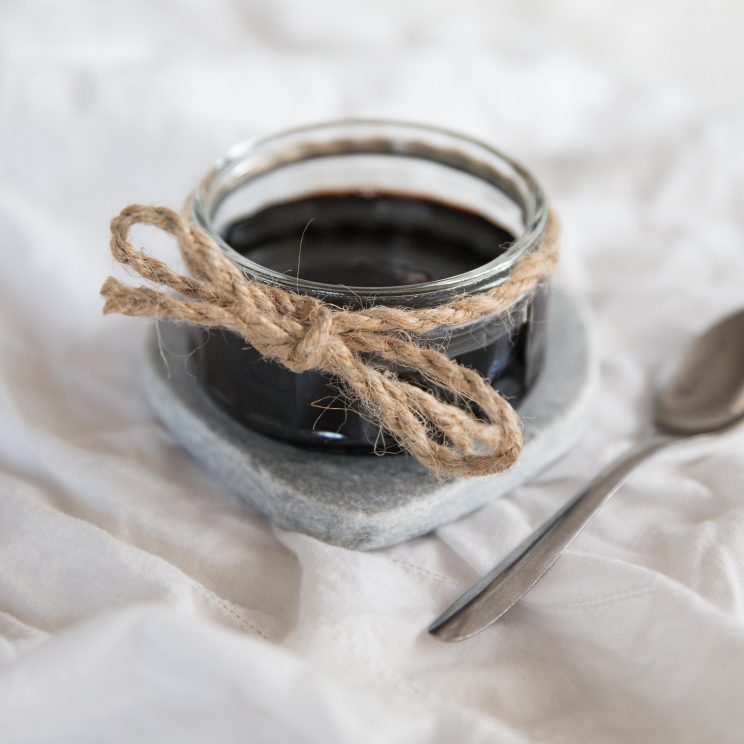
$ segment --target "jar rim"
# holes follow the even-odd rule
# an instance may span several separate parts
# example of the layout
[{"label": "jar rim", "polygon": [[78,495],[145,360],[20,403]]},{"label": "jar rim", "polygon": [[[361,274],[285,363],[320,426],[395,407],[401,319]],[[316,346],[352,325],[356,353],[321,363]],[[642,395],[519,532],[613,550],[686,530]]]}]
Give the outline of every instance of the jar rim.
[{"label": "jar rim", "polygon": [[[475,138],[435,126],[387,119],[351,119],[333,120],[289,129],[261,138],[241,142],[231,148],[218,160],[193,193],[191,201],[191,218],[212,237],[228,258],[254,279],[290,290],[317,296],[334,303],[344,305],[370,299],[380,304],[397,305],[441,304],[455,297],[484,291],[504,282],[522,258],[536,248],[546,232],[548,211],[544,192],[530,172],[523,166],[497,149]],[[314,158],[345,154],[384,154],[421,159],[451,167],[479,178],[510,198],[522,213],[524,228],[507,250],[475,269],[440,279],[411,285],[376,287],[326,284],[292,277],[257,263],[237,252],[214,227],[213,218],[222,201],[247,182],[279,168]]]}]

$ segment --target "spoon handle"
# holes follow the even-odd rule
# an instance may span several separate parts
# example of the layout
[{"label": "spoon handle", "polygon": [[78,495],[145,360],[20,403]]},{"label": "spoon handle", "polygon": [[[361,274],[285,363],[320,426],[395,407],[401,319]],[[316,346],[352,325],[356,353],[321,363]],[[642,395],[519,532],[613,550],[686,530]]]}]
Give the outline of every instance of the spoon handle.
[{"label": "spoon handle", "polygon": [[654,436],[638,445],[606,467],[589,485],[575,496],[532,533],[487,574],[453,603],[450,607],[429,626],[429,632],[442,640],[449,641],[463,640],[480,632],[501,618],[529,591],[550,568],[596,513],[622,485],[638,465],[660,450],[678,442],[679,438],[664,436]]}]

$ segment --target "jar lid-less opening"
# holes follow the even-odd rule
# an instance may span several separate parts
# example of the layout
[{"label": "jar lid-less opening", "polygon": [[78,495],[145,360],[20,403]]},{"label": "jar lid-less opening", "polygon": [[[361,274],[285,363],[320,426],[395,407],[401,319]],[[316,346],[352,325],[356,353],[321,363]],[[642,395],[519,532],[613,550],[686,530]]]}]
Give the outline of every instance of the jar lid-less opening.
[{"label": "jar lid-less opening", "polygon": [[[534,178],[521,166],[493,148],[467,137],[428,126],[385,121],[345,120],[295,129],[253,142],[241,143],[230,150],[203,180],[192,199],[192,216],[196,224],[208,231],[229,258],[254,279],[320,297],[337,305],[380,303],[389,305],[421,307],[441,304],[458,296],[487,290],[505,281],[513,267],[538,244],[545,232],[547,217],[545,198]],[[328,190],[399,194],[447,203],[479,214],[515,234],[515,240],[502,254],[470,271],[441,279],[404,286],[366,287],[325,284],[292,277],[257,263],[237,252],[221,236],[222,227],[234,216],[245,217],[265,207]]]}]

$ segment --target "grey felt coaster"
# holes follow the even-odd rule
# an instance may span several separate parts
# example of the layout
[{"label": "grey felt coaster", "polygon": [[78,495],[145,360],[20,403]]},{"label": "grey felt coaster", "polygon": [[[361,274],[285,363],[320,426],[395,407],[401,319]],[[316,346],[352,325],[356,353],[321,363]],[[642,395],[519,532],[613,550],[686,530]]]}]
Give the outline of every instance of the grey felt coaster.
[{"label": "grey felt coaster", "polygon": [[594,395],[596,364],[586,316],[572,297],[554,290],[551,304],[545,365],[536,384],[519,409],[523,423],[525,448],[517,464],[504,475],[437,482],[411,457],[338,454],[310,451],[260,435],[233,421],[202,392],[184,361],[188,353],[186,335],[180,326],[160,324],[162,347],[153,336],[147,353],[146,386],[151,405],[176,439],[200,462],[244,498],[253,509],[284,529],[302,532],[337,545],[363,550],[385,547],[425,533],[454,520],[511,491],[571,449],[587,423]]}]

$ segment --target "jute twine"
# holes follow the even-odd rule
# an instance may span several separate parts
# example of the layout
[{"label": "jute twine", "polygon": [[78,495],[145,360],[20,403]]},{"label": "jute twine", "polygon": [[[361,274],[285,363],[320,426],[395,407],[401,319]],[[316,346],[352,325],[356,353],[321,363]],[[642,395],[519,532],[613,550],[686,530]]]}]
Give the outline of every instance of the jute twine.
[{"label": "jute twine", "polygon": [[[153,284],[172,289],[176,295],[146,287],[127,286],[110,276],[100,288],[105,300],[104,313],[151,317],[225,329],[239,334],[264,357],[274,360],[295,373],[316,369],[340,381],[350,403],[392,435],[404,449],[438,476],[478,476],[502,473],[516,461],[523,447],[517,412],[478,373],[457,363],[438,350],[420,345],[411,337],[442,327],[462,325],[495,313],[503,313],[550,276],[558,259],[558,220],[550,213],[545,237],[535,249],[520,260],[505,283],[484,293],[466,296],[435,308],[405,309],[380,305],[360,310],[341,309],[304,294],[291,292],[248,278],[223,252],[213,239],[180,213],[165,207],[130,205],[111,221],[111,248],[114,258]],[[129,240],[130,229],[139,223],[154,226],[174,236],[190,275],[181,275],[160,260],[134,247]],[[415,370],[432,388],[426,390],[397,376],[395,368]]]}]

